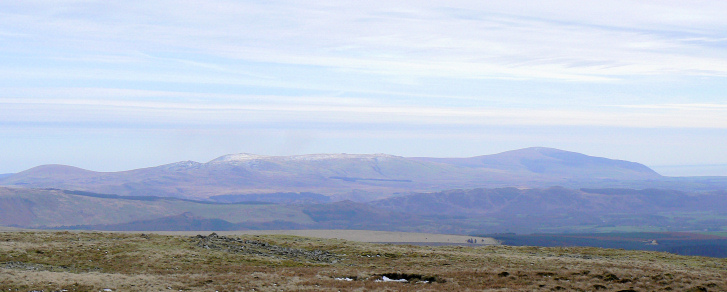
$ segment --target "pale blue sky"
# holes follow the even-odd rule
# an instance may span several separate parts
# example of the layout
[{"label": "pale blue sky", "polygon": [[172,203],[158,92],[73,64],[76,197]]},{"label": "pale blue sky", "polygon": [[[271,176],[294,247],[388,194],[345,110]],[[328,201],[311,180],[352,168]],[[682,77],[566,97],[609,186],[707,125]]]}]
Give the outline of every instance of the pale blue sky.
[{"label": "pale blue sky", "polygon": [[[40,164],[61,163],[99,171],[125,170],[186,160],[207,161],[221,155],[242,152],[272,155],[319,153],[384,153],[405,156],[468,157],[533,146],[553,147],[592,155],[641,162],[669,175],[727,175],[727,19],[726,1],[203,1],[78,1],[0,1],[0,173],[20,171]],[[675,165],[712,165],[705,168],[679,167]]]}]

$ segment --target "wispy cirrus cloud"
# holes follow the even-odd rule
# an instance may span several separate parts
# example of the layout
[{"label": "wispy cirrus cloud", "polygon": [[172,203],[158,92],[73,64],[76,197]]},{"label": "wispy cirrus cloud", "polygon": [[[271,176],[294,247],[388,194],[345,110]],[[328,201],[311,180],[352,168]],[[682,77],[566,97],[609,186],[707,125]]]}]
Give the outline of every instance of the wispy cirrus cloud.
[{"label": "wispy cirrus cloud", "polygon": [[474,1],[375,4],[354,2],[287,2],[189,1],[182,3],[163,1],[110,3],[92,2],[67,2],[63,5],[37,5],[38,12],[9,14],[3,25],[24,26],[22,33],[34,35],[36,44],[80,50],[126,54],[137,52],[182,52],[250,61],[328,67],[343,70],[359,70],[373,74],[425,76],[460,78],[503,78],[550,79],[576,81],[609,81],[631,75],[651,75],[674,74],[725,76],[727,64],[721,50],[703,43],[723,39],[727,23],[714,11],[724,11],[724,4],[716,2],[702,3],[713,7],[694,7],[686,2],[676,1],[654,3],[627,1],[609,4],[557,1],[537,5],[494,1],[484,4]]},{"label": "wispy cirrus cloud", "polygon": [[[286,96],[249,96],[220,94],[212,95],[151,91],[118,90],[110,91],[94,89],[69,89],[65,97],[47,98],[0,98],[0,103],[7,111],[0,121],[11,124],[36,121],[67,123],[90,123],[101,120],[121,125],[125,124],[134,125],[144,124],[143,128],[176,125],[190,126],[196,124],[245,127],[249,124],[259,125],[265,122],[313,124],[326,123],[340,123],[364,127],[380,124],[404,124],[424,128],[436,125],[487,126],[586,126],[640,128],[704,128],[727,129],[727,105],[715,104],[626,105],[583,108],[546,108],[524,107],[499,108],[491,107],[444,107],[385,104],[360,98],[318,97],[297,98]],[[102,93],[105,98],[90,98]],[[33,94],[43,94],[42,89]],[[616,110],[622,107],[629,110]]]},{"label": "wispy cirrus cloud", "polygon": [[[547,1],[399,1],[382,3],[366,1],[244,1],[220,0],[156,1],[34,0],[0,2],[0,133],[13,133],[24,144],[40,137],[57,137],[52,144],[69,143],[57,133],[71,133],[80,140],[95,141],[99,132],[127,131],[125,140],[170,135],[178,146],[179,133],[195,132],[194,141],[217,136],[215,146],[228,138],[226,131],[241,133],[240,137],[269,136],[264,144],[251,139],[229,145],[268,150],[287,131],[313,132],[326,140],[325,145],[344,145],[383,153],[376,145],[388,145],[385,139],[409,139],[400,143],[423,156],[426,147],[416,139],[424,139],[442,151],[482,154],[481,144],[530,146],[567,141],[557,145],[584,145],[583,153],[591,149],[626,149],[643,154],[654,143],[688,149],[687,141],[696,141],[692,148],[723,144],[727,126],[724,93],[727,89],[727,1]],[[0,152],[15,153],[28,147],[0,146]],[[668,155],[654,155],[653,161],[668,165]],[[702,150],[693,150],[702,160],[711,161]],[[151,129],[157,132],[143,137],[133,135]],[[492,142],[480,132],[496,133]],[[634,133],[628,137],[614,140],[622,132]],[[581,131],[571,135],[572,127]]]},{"label": "wispy cirrus cloud", "polygon": [[697,103],[692,103],[690,104],[650,104],[628,105],[617,105],[616,107],[635,109],[644,109],[667,110],[676,110],[699,111],[722,111],[727,110],[727,104],[719,104]]}]

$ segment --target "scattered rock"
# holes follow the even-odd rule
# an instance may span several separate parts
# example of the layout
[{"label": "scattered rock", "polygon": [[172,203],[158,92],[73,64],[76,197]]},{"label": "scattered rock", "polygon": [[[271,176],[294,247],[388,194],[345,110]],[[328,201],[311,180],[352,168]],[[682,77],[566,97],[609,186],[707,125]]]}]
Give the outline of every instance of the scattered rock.
[{"label": "scattered rock", "polygon": [[196,245],[201,248],[208,249],[219,250],[232,253],[244,253],[254,255],[273,257],[281,257],[289,259],[299,260],[303,259],[312,262],[335,263],[339,261],[338,257],[326,251],[318,250],[309,250],[285,247],[271,244],[265,242],[254,240],[245,240],[238,238],[220,236],[214,233],[207,236],[197,235],[191,239],[197,240]]},{"label": "scattered rock", "polygon": [[549,272],[540,272],[536,273],[537,276],[548,277],[556,276],[555,275],[555,273]]},{"label": "scattered rock", "polygon": [[603,278],[601,278],[605,281],[616,281],[620,280],[619,277],[614,274],[610,273],[603,275]]},{"label": "scattered rock", "polygon": [[0,264],[0,268],[13,269],[23,270],[36,271],[69,271],[70,269],[66,266],[55,266],[43,264],[28,263],[16,261],[17,262],[7,262]]}]

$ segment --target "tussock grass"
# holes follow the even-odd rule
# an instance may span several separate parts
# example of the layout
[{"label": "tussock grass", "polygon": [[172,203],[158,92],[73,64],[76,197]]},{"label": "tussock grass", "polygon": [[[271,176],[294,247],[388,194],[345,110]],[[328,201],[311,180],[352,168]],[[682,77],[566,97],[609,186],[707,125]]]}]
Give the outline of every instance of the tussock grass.
[{"label": "tussock grass", "polygon": [[[205,248],[198,237],[123,233],[64,232],[2,232],[0,236],[0,291],[60,290],[77,291],[99,291],[106,288],[115,291],[259,291],[555,291],[616,291],[623,290],[646,291],[727,291],[727,259],[679,256],[665,253],[588,248],[556,248],[489,246],[482,247],[386,245],[354,242],[334,239],[309,238],[284,235],[241,235],[237,248]],[[330,253],[337,261],[314,261],[298,255],[319,251]],[[410,282],[377,282],[383,275],[407,278]],[[253,243],[254,252],[242,252],[245,242]]]}]

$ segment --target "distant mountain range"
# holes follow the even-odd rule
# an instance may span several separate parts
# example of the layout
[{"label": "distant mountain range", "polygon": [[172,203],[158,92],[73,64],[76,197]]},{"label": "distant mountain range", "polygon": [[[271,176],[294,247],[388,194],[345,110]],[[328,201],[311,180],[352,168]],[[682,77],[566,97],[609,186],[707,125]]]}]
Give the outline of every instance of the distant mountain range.
[{"label": "distant mountain range", "polygon": [[228,230],[251,229],[359,229],[463,234],[552,232],[657,231],[724,231],[727,220],[727,177],[665,177],[638,163],[597,157],[549,148],[528,148],[496,154],[466,158],[410,158],[381,154],[324,154],[289,156],[265,156],[249,154],[226,155],[205,163],[189,161],[120,172],[96,172],[63,165],[44,165],[0,178],[0,226],[39,228],[112,230]]},{"label": "distant mountain range", "polygon": [[43,228],[109,230],[232,230],[255,229],[357,229],[443,233],[458,234],[515,232],[520,233],[543,232],[665,231],[722,231],[727,222],[727,191],[692,193],[671,190],[599,189],[570,189],[559,187],[536,189],[501,188],[489,189],[451,190],[432,193],[419,193],[394,197],[363,203],[344,201],[326,203],[284,204],[258,202],[236,203],[217,203],[160,197],[127,197],[75,191],[0,187],[0,226]]},{"label": "distant mountain range", "polygon": [[470,158],[431,158],[423,157],[409,158],[383,154],[323,154],[288,156],[266,156],[250,154],[236,154],[226,155],[205,163],[188,161],[141,169],[117,172],[96,172],[65,165],[43,165],[25,171],[0,178],[0,185],[20,187],[65,189],[130,196],[154,196],[209,200],[222,197],[228,202],[233,198],[244,200],[245,195],[257,195],[273,193],[304,193],[321,194],[339,200],[367,201],[414,192],[429,192],[460,188],[503,187],[531,188],[556,186],[577,187],[589,187],[642,185],[647,186],[668,181],[656,172],[639,163],[596,157],[550,148],[535,147]]}]

